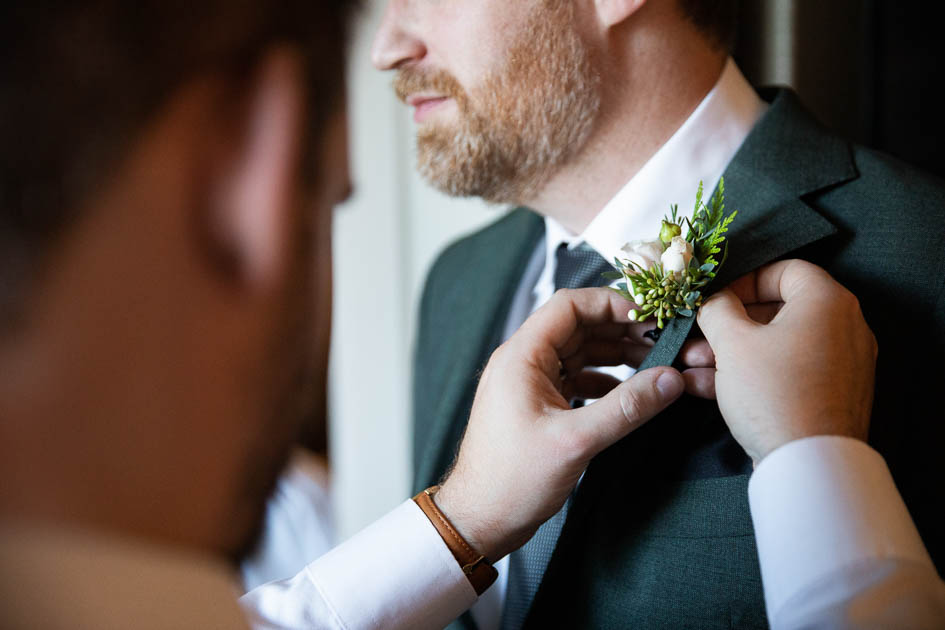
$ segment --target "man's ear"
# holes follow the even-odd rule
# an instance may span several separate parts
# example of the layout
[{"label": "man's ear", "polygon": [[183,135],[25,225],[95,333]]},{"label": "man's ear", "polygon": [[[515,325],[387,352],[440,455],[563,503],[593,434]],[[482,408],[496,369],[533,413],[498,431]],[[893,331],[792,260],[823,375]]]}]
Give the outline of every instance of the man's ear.
[{"label": "man's ear", "polygon": [[253,77],[245,89],[245,106],[240,108],[231,145],[225,152],[224,164],[215,181],[209,230],[213,248],[222,253],[239,283],[253,290],[264,290],[279,282],[285,273],[291,256],[292,216],[298,209],[298,178],[303,121],[302,62],[297,55],[285,48],[270,53],[259,62]]},{"label": "man's ear", "polygon": [[596,9],[601,23],[606,27],[612,27],[621,23],[630,17],[646,4],[646,0],[594,0]]}]

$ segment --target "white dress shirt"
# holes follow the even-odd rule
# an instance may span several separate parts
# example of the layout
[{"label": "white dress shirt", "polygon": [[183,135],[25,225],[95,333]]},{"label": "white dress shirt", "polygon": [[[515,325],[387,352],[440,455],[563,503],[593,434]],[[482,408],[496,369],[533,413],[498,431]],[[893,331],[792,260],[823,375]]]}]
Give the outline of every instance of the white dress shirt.
[{"label": "white dress shirt", "polygon": [[248,591],[267,582],[285,579],[295,575],[312,561],[330,550],[335,544],[333,511],[330,498],[328,470],[326,460],[300,448],[294,451],[289,464],[279,480],[273,494],[268,500],[262,537],[255,551],[241,563],[240,570],[244,589]]}]

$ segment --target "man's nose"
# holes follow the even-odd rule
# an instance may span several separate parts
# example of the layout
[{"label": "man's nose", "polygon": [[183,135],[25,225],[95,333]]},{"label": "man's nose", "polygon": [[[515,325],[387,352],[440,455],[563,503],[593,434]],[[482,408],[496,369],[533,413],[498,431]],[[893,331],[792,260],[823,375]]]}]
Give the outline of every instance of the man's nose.
[{"label": "man's nose", "polygon": [[426,55],[426,48],[421,39],[411,32],[408,26],[408,16],[407,5],[410,0],[389,0],[380,25],[374,39],[371,54],[373,65],[380,70],[388,70],[395,69],[406,63],[418,61]]}]

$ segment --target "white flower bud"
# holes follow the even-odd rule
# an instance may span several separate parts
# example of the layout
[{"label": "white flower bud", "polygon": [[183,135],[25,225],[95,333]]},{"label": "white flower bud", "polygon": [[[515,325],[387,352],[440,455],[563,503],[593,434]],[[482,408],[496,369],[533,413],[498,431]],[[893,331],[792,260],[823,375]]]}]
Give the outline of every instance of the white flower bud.
[{"label": "white flower bud", "polygon": [[676,236],[672,240],[669,246],[661,256],[660,260],[665,274],[670,275],[678,280],[685,272],[693,256],[693,248],[690,243],[680,236]]},{"label": "white flower bud", "polygon": [[647,297],[641,293],[634,295],[634,302],[639,306],[643,306]]},{"label": "white flower bud", "polygon": [[[653,265],[659,261],[664,249],[663,243],[658,240],[652,241],[633,241],[626,244],[621,248],[624,259],[636,264],[641,268],[648,271]],[[640,273],[638,269],[634,268],[628,272],[633,274]]]},{"label": "white flower bud", "polygon": [[628,313],[628,317],[631,322],[633,322],[637,321],[638,315],[638,311],[634,309],[630,309]]}]

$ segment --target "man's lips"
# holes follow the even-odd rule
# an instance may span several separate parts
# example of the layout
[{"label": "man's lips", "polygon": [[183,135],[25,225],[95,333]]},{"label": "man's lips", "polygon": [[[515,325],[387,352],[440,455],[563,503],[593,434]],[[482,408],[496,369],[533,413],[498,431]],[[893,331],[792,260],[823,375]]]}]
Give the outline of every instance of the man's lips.
[{"label": "man's lips", "polygon": [[415,108],[414,115],[415,122],[420,123],[436,108],[450,100],[449,97],[429,95],[412,95],[407,100],[407,104]]}]

